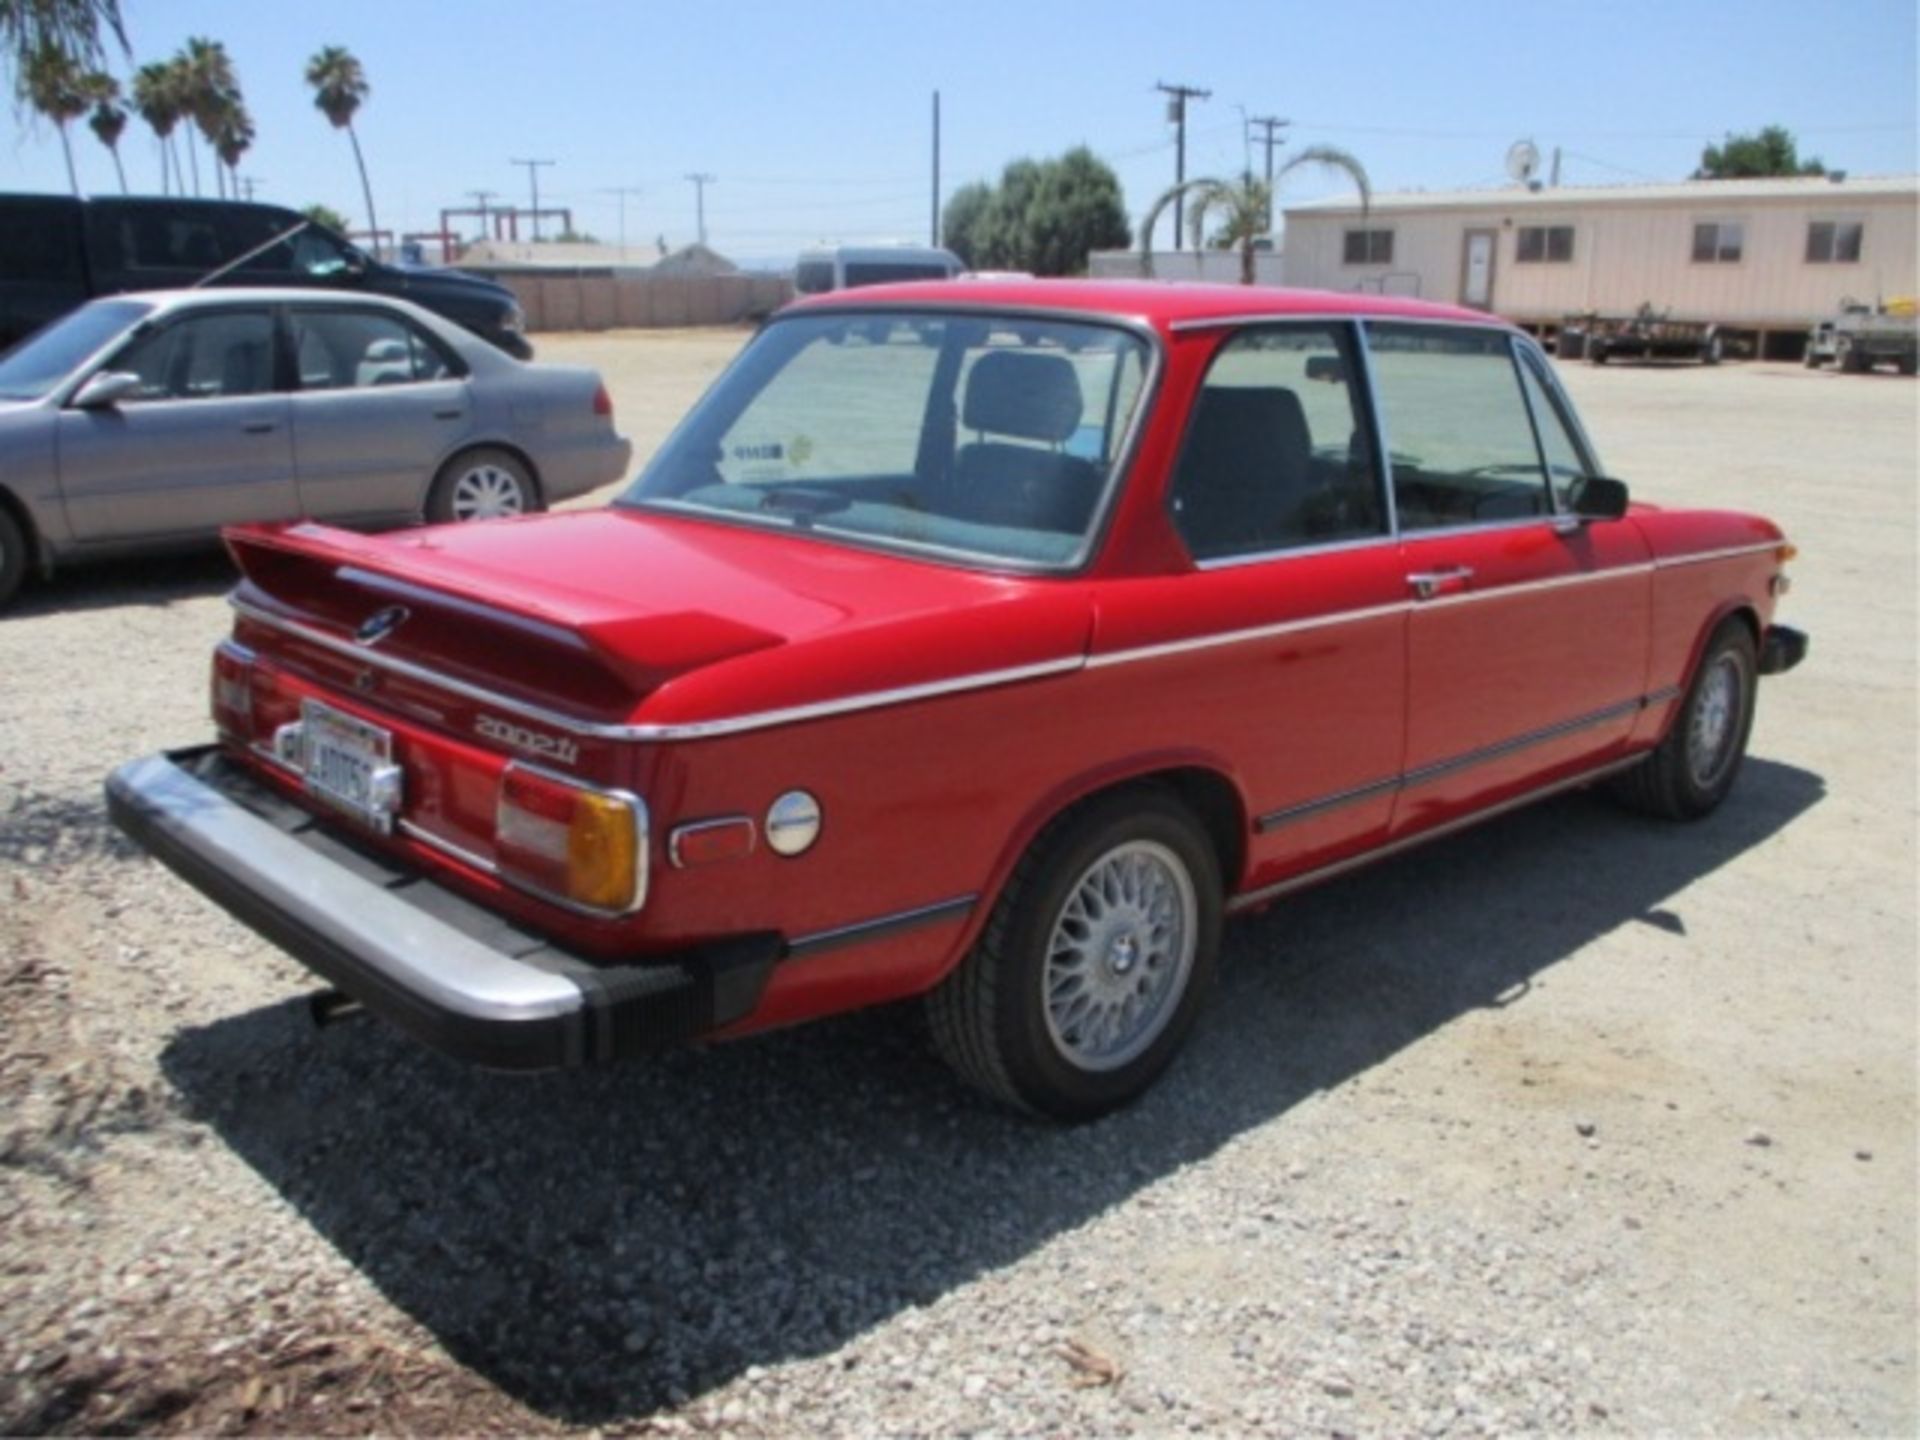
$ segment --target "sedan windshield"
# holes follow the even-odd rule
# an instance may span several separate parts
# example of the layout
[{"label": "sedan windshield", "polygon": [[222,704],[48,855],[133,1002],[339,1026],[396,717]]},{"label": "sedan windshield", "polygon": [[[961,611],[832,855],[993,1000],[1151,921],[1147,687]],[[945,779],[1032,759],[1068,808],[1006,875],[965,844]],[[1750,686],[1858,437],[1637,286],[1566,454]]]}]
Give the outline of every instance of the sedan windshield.
[{"label": "sedan windshield", "polygon": [[154,309],[150,304],[127,299],[91,303],[29,336],[0,357],[0,400],[33,400],[45,397],[91,356]]},{"label": "sedan windshield", "polygon": [[618,504],[707,516],[996,566],[1051,570],[1077,564],[1090,546],[1144,387],[1149,352],[1143,339],[1116,326],[1011,315],[911,312],[848,312],[796,316],[771,324],[701,402]]}]

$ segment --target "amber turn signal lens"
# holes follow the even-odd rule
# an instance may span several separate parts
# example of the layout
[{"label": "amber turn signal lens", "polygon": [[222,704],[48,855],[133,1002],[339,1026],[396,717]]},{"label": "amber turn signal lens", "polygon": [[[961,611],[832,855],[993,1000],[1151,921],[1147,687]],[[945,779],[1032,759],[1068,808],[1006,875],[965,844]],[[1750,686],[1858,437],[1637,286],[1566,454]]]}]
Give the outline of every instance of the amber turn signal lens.
[{"label": "amber turn signal lens", "polygon": [[1799,553],[1797,547],[1791,543],[1784,542],[1776,547],[1776,556],[1778,561],[1783,564],[1793,560]]},{"label": "amber turn signal lens", "polygon": [[589,909],[621,914],[638,907],[645,897],[646,809],[636,797],[590,789],[520,765],[510,765],[502,777],[496,816],[496,860],[504,877],[538,892]]}]

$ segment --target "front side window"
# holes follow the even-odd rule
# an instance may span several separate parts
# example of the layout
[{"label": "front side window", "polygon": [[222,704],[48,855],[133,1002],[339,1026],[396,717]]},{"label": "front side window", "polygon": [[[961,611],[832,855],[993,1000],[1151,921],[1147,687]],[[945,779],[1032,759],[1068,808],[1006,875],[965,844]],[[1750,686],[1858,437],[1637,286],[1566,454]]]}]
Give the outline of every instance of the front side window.
[{"label": "front side window", "polygon": [[1723,221],[1698,222],[1694,225],[1692,256],[1694,263],[1737,263],[1742,259],[1744,240],[1744,225],[1739,222]]},{"label": "front side window", "polygon": [[1347,328],[1323,325],[1285,325],[1243,331],[1224,345],[1213,361],[1193,411],[1171,488],[1170,505],[1173,521],[1196,562],[1252,555],[1386,534],[1387,526],[1371,443],[1354,394],[1357,366]]},{"label": "front side window", "polygon": [[705,397],[618,503],[998,565],[1055,569],[1076,564],[1086,553],[1143,390],[1149,355],[1144,340],[1120,328],[1065,320],[897,311],[796,316],[770,325]]},{"label": "front side window", "polygon": [[1348,229],[1344,236],[1343,263],[1349,265],[1380,265],[1393,263],[1394,233],[1391,229]]},{"label": "front side window", "polygon": [[299,223],[299,217],[269,212],[237,215],[230,222],[229,248],[235,257],[266,244],[267,248],[240,267],[238,273],[250,276],[277,277],[292,275],[310,279],[326,279],[344,274],[353,268],[352,248],[325,230],[310,225],[277,243],[268,243]]},{"label": "front side window", "polygon": [[265,311],[224,311],[187,318],[135,340],[105,367],[138,375],[141,382],[129,401],[197,400],[257,395],[274,389],[274,329],[271,316]]},{"label": "front side window", "polygon": [[1814,221],[1809,224],[1806,257],[1807,263],[1857,263],[1861,257],[1864,226],[1861,222],[1839,221]]},{"label": "front side window", "polygon": [[1503,331],[1372,322],[1367,327],[1378,404],[1390,452],[1395,501],[1402,529],[1410,531],[1508,521],[1552,513],[1547,480],[1508,336]]},{"label": "front side window", "polygon": [[1516,260],[1521,263],[1567,263],[1572,261],[1574,250],[1574,228],[1569,225],[1553,226],[1524,226],[1517,231]]},{"label": "front side window", "polygon": [[304,390],[344,389],[405,384],[447,378],[452,372],[445,355],[411,325],[395,316],[362,311],[295,308],[290,314],[300,388]]}]

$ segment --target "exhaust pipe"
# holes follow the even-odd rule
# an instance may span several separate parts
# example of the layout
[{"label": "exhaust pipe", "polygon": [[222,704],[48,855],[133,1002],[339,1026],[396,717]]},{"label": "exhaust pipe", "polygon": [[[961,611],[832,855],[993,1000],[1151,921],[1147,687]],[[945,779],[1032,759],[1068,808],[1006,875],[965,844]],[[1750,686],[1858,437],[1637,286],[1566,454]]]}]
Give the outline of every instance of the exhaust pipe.
[{"label": "exhaust pipe", "polygon": [[355,998],[335,989],[327,989],[313,993],[308,1000],[309,1013],[316,1028],[324,1028],[364,1014],[364,1006]]}]

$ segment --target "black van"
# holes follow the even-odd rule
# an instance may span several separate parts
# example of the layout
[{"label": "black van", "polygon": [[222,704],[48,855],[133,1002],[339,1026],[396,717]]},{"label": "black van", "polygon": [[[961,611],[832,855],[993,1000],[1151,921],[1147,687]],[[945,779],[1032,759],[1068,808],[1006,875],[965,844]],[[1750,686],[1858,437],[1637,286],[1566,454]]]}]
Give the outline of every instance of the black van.
[{"label": "black van", "polygon": [[[229,201],[141,197],[80,199],[57,196],[0,194],[0,350],[95,296],[126,291],[182,288],[302,223],[302,216],[281,207]],[[520,359],[532,358],[522,312],[511,291],[494,282],[453,270],[407,270],[379,263],[324,227],[308,227],[216,279],[216,285],[315,286],[401,297],[439,313]]]}]

